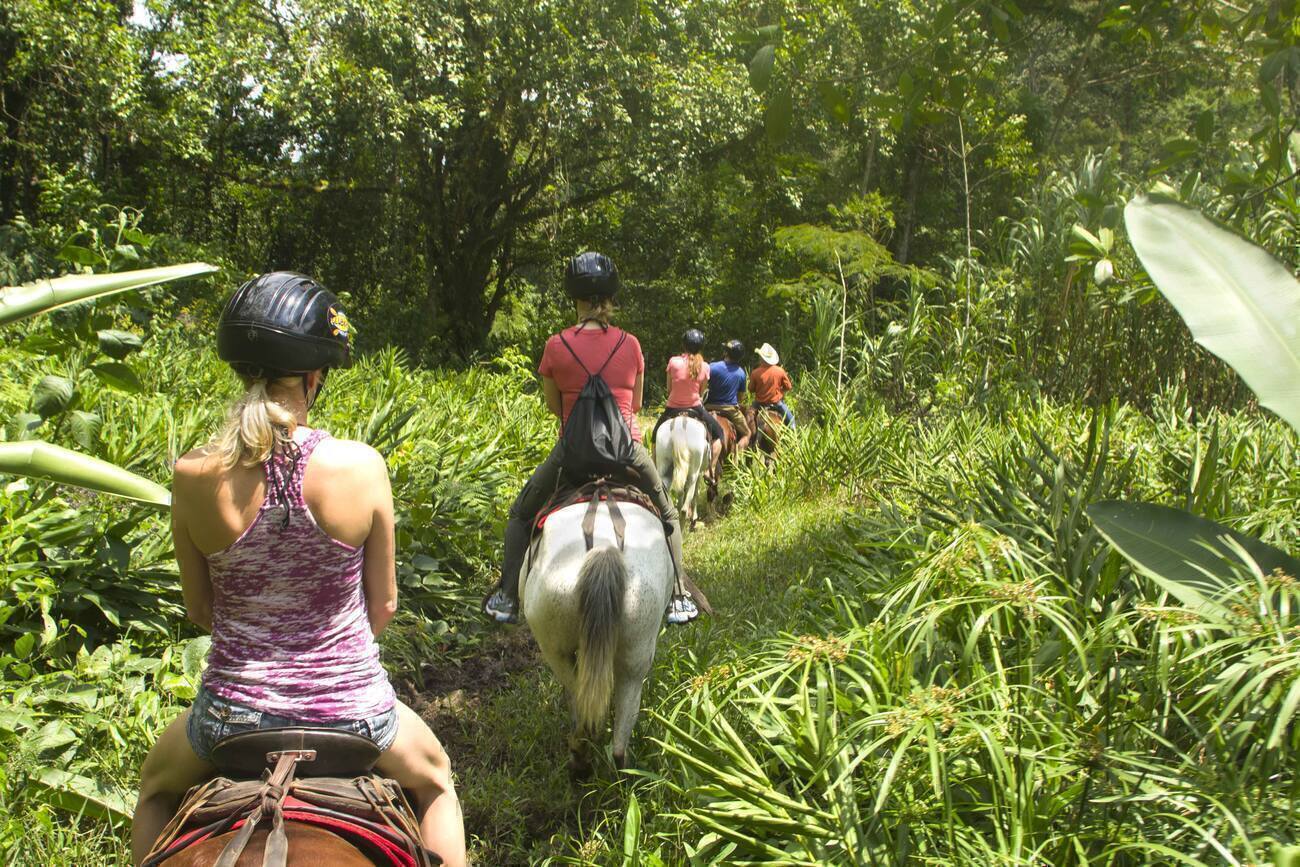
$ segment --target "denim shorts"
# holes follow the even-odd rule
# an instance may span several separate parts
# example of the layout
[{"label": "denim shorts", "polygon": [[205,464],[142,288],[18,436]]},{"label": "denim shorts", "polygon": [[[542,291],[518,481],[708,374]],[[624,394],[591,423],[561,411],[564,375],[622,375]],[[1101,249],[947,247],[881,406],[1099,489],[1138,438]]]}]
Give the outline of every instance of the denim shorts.
[{"label": "denim shorts", "polygon": [[359,734],[373,741],[381,751],[388,749],[396,738],[398,727],[396,707],[367,719],[324,722],[304,721],[260,711],[223,698],[201,687],[191,707],[187,727],[188,740],[197,756],[204,761],[210,761],[211,752],[216,743],[229,735],[261,729],[284,727],[304,727],[336,729]]}]

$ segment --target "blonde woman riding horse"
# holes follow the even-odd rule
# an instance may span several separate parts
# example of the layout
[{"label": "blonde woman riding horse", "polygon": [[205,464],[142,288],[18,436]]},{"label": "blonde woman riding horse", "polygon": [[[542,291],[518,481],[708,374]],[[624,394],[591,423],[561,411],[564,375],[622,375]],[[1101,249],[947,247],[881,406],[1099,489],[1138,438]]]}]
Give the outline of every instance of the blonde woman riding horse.
[{"label": "blonde woman riding horse", "polygon": [[[450,865],[466,864],[463,823],[446,752],[421,718],[396,699],[374,641],[396,611],[393,503],[384,459],[367,444],[337,439],[308,425],[308,412],[324,387],[329,369],[350,363],[352,330],[337,298],[308,276],[276,271],[240,286],[225,308],[218,329],[218,350],[245,386],[216,439],[177,461],[173,484],[172,529],[188,618],[213,635],[207,666],[195,703],[167,727],[144,762],[132,829],[133,862],[141,863],[187,790],[213,775],[212,752],[218,741],[237,732],[284,726],[340,729],[367,737],[382,751],[375,768],[413,794],[423,843]],[[304,864],[291,849],[291,864]]]}]

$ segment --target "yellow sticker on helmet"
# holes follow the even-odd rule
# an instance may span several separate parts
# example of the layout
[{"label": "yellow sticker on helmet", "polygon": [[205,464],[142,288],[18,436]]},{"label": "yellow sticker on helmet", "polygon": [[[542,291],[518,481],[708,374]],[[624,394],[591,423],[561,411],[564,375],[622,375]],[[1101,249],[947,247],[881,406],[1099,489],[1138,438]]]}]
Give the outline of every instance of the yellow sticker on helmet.
[{"label": "yellow sticker on helmet", "polygon": [[332,334],[335,336],[342,336],[350,344],[352,337],[352,328],[349,321],[344,313],[335,309],[331,306],[329,309],[329,317],[332,328]]}]

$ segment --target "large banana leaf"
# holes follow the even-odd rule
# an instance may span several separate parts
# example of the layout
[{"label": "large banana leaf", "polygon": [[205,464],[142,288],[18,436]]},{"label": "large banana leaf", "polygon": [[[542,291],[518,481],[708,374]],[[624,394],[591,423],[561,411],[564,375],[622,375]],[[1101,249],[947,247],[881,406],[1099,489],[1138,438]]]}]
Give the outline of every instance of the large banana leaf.
[{"label": "large banana leaf", "polygon": [[69,304],[169,281],[218,271],[215,266],[200,262],[108,274],[74,275],[39,281],[19,286],[0,288],[0,326]]},{"label": "large banana leaf", "polygon": [[1240,568],[1242,560],[1233,546],[1240,546],[1267,575],[1277,569],[1300,578],[1300,562],[1278,549],[1205,518],[1180,510],[1153,504],[1105,500],[1088,505],[1087,513],[1101,534],[1139,570],[1184,604],[1212,615],[1223,613],[1215,600],[1237,583],[1233,566]]},{"label": "large banana leaf", "polygon": [[0,473],[40,478],[103,492],[166,508],[170,506],[170,494],[167,489],[149,480],[103,460],[41,441],[0,442]]},{"label": "large banana leaf", "polygon": [[1125,220],[1131,242],[1152,280],[1183,318],[1197,342],[1232,366],[1258,396],[1260,402],[1300,431],[1300,284],[1281,263],[1257,246],[1213,222],[1194,209],[1169,198],[1153,194],[1130,201],[1125,210]]}]

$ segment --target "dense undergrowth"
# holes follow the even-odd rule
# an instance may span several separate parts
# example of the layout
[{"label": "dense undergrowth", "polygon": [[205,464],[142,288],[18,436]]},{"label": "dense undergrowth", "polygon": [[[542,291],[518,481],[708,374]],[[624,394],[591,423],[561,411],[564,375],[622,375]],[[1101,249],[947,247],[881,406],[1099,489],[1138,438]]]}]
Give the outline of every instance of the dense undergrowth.
[{"label": "dense undergrowth", "polygon": [[[1193,414],[1177,390],[1158,395],[1146,413],[1119,404],[1088,410],[1040,401],[904,415],[810,376],[800,409],[805,425],[785,440],[778,463],[733,468],[731,511],[690,538],[687,561],[720,610],[717,619],[665,634],[634,750],[640,770],[619,785],[610,769],[597,784],[571,789],[561,767],[566,716],[550,678],[511,637],[518,660],[468,694],[439,695],[434,681],[501,649],[502,637],[480,626],[473,605],[495,566],[505,506],[553,434],[522,358],[456,373],[410,371],[397,353],[379,353],[332,377],[317,418],[335,434],[366,439],[388,454],[399,508],[399,567],[404,613],[383,638],[385,661],[414,704],[426,697],[454,758],[479,863],[947,863],[985,858],[1000,863],[1263,863],[1275,844],[1294,845],[1300,642],[1295,576],[1243,573],[1229,621],[1210,621],[1160,592],[1107,546],[1082,511],[1091,501],[1118,496],[1179,506],[1291,548],[1300,493],[1295,436],[1280,423],[1245,414]],[[34,482],[9,481],[2,491],[4,562],[1,733],[5,753],[0,848],[8,864],[125,863],[119,821],[148,743],[193,694],[206,641],[184,625],[162,518],[142,508]],[[195,351],[183,333],[161,330],[144,345],[142,394],[122,399],[86,380],[80,405],[105,419],[88,448],[163,481],[170,459],[203,440],[235,384],[207,351]],[[59,363],[4,349],[4,365],[28,383]],[[10,392],[3,408],[12,417],[24,408]]]}]

